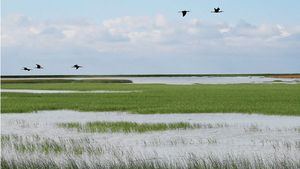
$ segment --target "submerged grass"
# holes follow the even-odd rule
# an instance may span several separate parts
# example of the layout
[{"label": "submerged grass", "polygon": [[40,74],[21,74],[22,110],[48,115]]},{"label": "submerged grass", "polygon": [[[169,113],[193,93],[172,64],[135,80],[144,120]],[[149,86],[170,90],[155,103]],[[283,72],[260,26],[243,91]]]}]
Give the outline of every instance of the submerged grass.
[{"label": "submerged grass", "polygon": [[[205,154],[198,156],[193,153],[182,154],[171,158],[167,158],[145,154],[139,155],[133,153],[133,150],[120,148],[120,145],[93,144],[94,140],[90,140],[88,137],[72,139],[61,137],[53,139],[46,137],[42,137],[38,135],[25,136],[15,135],[1,135],[1,169],[9,169],[13,168],[20,169],[60,169],[64,168],[69,169],[85,168],[90,169],[138,169],[224,169],[222,168],[231,169],[243,168],[248,169],[256,168],[263,169],[298,169],[300,166],[300,161],[287,155],[281,154],[276,151],[268,156],[260,156],[255,154],[247,156],[230,154],[219,155]],[[288,147],[295,146],[300,146],[299,141],[294,144],[286,142],[281,142]],[[206,144],[216,144],[217,140],[209,137]],[[199,152],[199,149],[194,150]]]},{"label": "submerged grass", "polygon": [[18,153],[24,154],[29,153],[39,153],[45,155],[55,154],[57,155],[65,153],[76,156],[79,156],[85,153],[85,154],[92,155],[90,154],[96,155],[100,155],[103,151],[101,147],[97,147],[90,145],[91,140],[87,138],[83,139],[68,139],[60,138],[59,140],[55,140],[50,138],[45,138],[37,136],[39,135],[33,136],[29,136],[7,135],[1,135],[1,147],[4,149],[8,149],[13,152],[14,151]]},{"label": "submerged grass", "polygon": [[19,112],[30,112],[42,110],[56,110],[65,109],[83,111],[125,111],[133,113],[151,114],[152,113],[194,113],[227,112],[250,113],[270,114],[279,115],[300,115],[300,84],[246,84],[224,85],[173,85],[151,84],[117,84],[83,83],[48,83],[24,84],[2,84],[2,89],[28,89],[51,90],[79,90],[83,91],[90,90],[99,90],[124,91],[140,90],[144,92],[132,93],[121,93],[107,94],[85,93],[38,94],[22,93],[9,93],[1,92],[2,96],[1,103],[2,113]]},{"label": "submerged grass", "polygon": [[266,161],[260,157],[255,157],[255,159],[251,160],[247,158],[239,157],[234,157],[229,155],[226,157],[221,159],[217,157],[213,156],[209,156],[205,158],[197,157],[192,156],[185,159],[174,161],[166,161],[158,159],[137,159],[129,156],[126,160],[118,160],[107,163],[102,162],[101,160],[93,161],[92,163],[85,161],[82,159],[74,159],[70,158],[66,159],[63,163],[59,163],[52,159],[26,160],[22,160],[22,158],[16,159],[6,159],[5,157],[1,157],[1,168],[4,169],[18,168],[19,169],[59,169],[63,168],[68,169],[77,169],[81,168],[92,169],[154,169],[236,169],[240,168],[247,169],[255,169],[253,168],[262,169],[298,169],[300,166],[300,162],[292,160],[287,157],[286,158],[270,160]]},{"label": "submerged grass", "polygon": [[122,132],[126,133],[135,132],[142,133],[152,131],[161,131],[179,129],[188,129],[199,128],[203,125],[185,123],[181,122],[182,123],[145,123],[125,122],[89,122],[84,124],[76,123],[61,123],[57,125],[60,127],[77,129],[78,131],[89,132],[98,132],[102,133],[107,132]]}]

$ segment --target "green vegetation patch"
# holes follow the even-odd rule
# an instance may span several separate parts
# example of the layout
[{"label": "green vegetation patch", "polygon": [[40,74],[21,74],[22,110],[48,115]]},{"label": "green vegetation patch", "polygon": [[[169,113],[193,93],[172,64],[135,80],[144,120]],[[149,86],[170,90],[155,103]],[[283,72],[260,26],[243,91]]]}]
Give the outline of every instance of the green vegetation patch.
[{"label": "green vegetation patch", "polygon": [[142,133],[152,131],[161,131],[179,129],[186,129],[201,128],[201,125],[185,123],[181,122],[182,123],[145,123],[125,122],[89,122],[84,124],[76,123],[61,123],[57,125],[64,128],[77,129],[78,131],[89,132],[97,132],[101,133],[110,132],[116,133],[114,132],[122,132],[126,133],[135,132]]},{"label": "green vegetation patch", "polygon": [[59,110],[64,109],[80,111],[92,111],[96,112],[111,111],[121,111],[133,113],[147,114],[162,113],[228,113],[232,112],[239,113],[250,113],[280,115],[300,115],[300,84],[245,84],[211,85],[174,85],[152,84],[112,84],[90,83],[41,83],[31,84],[22,83],[18,84],[2,84],[1,88],[6,89],[64,90],[87,91],[99,90],[120,91],[132,91],[139,90],[144,92],[126,93],[76,93],[44,94],[20,93],[11,93],[1,92],[1,113],[12,113],[31,112],[43,110]]},{"label": "green vegetation patch", "polygon": [[78,80],[70,79],[1,79],[1,84],[8,84],[25,83],[31,83],[29,84],[38,83],[132,83],[132,81],[131,80],[121,79],[82,79]]}]

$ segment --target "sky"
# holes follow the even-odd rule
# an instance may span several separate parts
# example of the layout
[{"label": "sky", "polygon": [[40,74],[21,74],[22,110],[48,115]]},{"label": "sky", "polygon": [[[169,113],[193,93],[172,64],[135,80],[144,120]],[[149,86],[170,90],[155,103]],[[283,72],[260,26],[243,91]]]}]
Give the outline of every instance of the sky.
[{"label": "sky", "polygon": [[[232,0],[127,0],[66,0],[62,1],[56,0],[1,0],[1,75],[34,74],[138,74],[223,73],[300,73],[300,0],[267,0],[263,1],[259,0],[244,1]],[[45,69],[26,72],[21,70],[23,66],[34,67],[36,63],[43,65]],[[213,14],[210,11],[219,6],[225,13]],[[180,16],[179,10],[191,10],[185,18]],[[84,66],[79,71],[71,68],[75,63]]]}]

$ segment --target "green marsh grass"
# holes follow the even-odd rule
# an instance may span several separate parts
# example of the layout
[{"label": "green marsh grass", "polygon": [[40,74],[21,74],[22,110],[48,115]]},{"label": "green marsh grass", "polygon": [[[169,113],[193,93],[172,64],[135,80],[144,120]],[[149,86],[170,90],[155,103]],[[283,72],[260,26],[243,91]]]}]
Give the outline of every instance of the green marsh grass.
[{"label": "green marsh grass", "polygon": [[182,123],[145,123],[125,122],[89,122],[84,124],[76,123],[62,123],[58,124],[59,127],[73,129],[77,129],[78,131],[89,132],[100,132],[98,133],[110,132],[114,133],[115,132],[122,132],[126,133],[135,132],[141,133],[153,131],[162,131],[178,129],[189,129],[200,128],[205,125],[196,124]]},{"label": "green marsh grass", "polygon": [[56,110],[65,109],[81,111],[93,111],[97,112],[104,111],[124,111],[132,113],[150,114],[157,113],[210,113],[223,112],[228,113],[232,112],[243,113],[251,113],[281,115],[300,115],[300,84],[246,84],[224,85],[173,85],[151,84],[107,84],[85,83],[54,83],[46,84],[39,83],[35,84],[2,84],[2,89],[28,89],[51,90],[78,90],[82,91],[93,90],[127,91],[138,90],[142,92],[134,93],[109,93],[105,94],[87,93],[79,93],[41,94],[19,93],[8,93],[2,92],[2,97],[1,101],[2,105],[2,113],[20,112],[32,112],[42,110]]},{"label": "green marsh grass", "polygon": [[132,83],[132,81],[131,80],[121,79],[82,79],[78,80],[68,79],[1,79],[1,84],[10,84],[27,83],[31,84],[42,83],[48,83],[46,84],[53,83]]}]

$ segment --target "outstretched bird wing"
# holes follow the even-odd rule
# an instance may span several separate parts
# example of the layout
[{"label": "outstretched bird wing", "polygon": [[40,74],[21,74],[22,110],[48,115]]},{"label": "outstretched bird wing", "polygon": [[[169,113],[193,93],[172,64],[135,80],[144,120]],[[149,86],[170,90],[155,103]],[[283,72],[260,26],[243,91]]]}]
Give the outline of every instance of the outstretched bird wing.
[{"label": "outstretched bird wing", "polygon": [[40,68],[38,69],[43,68],[40,64],[36,64],[36,68]]},{"label": "outstretched bird wing", "polygon": [[189,12],[191,11],[182,10],[184,11],[180,11],[178,12],[183,14],[182,15],[184,18],[186,16],[188,12]]},{"label": "outstretched bird wing", "polygon": [[72,68],[78,69],[82,67],[83,66],[80,66],[76,64],[77,65],[72,66]]},{"label": "outstretched bird wing", "polygon": [[30,71],[32,69],[26,68],[28,67],[23,67],[22,71],[23,70]]}]

